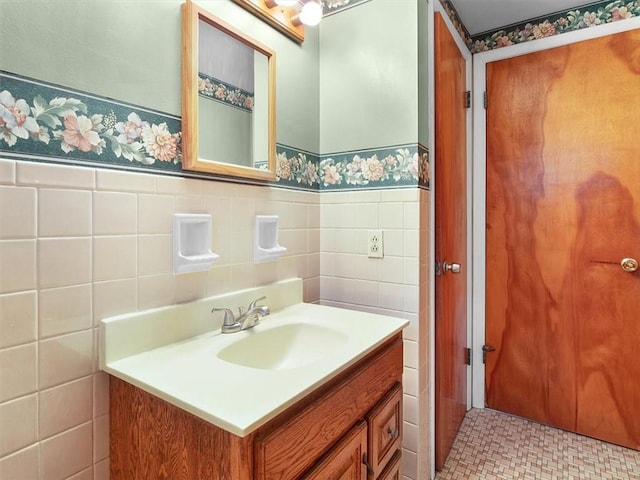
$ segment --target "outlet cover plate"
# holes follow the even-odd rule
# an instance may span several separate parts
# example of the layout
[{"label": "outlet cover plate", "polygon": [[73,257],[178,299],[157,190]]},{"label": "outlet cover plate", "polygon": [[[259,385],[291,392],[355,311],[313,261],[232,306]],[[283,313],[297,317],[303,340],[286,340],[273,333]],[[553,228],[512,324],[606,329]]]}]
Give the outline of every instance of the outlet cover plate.
[{"label": "outlet cover plate", "polygon": [[373,258],[383,258],[384,254],[383,239],[383,231],[379,229],[374,230],[368,230],[367,253],[368,257]]}]

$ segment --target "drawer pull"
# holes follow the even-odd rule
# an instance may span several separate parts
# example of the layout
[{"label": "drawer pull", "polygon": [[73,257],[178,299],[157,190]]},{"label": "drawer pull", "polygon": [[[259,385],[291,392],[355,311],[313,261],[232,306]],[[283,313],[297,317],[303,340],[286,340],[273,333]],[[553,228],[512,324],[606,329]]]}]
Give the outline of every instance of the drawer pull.
[{"label": "drawer pull", "polygon": [[390,437],[395,440],[396,439],[399,437],[399,429],[395,428],[393,429],[390,427],[388,427],[387,432]]},{"label": "drawer pull", "polygon": [[372,466],[369,464],[368,459],[367,452],[364,452],[363,454],[362,463],[365,465],[368,475],[372,475],[371,476],[375,474],[375,472]]}]

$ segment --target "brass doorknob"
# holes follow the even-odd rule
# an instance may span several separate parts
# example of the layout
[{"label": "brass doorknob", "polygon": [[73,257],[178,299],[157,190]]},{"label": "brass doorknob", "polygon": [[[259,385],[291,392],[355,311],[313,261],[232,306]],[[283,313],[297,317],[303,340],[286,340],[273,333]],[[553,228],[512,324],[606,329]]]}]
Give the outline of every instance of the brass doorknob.
[{"label": "brass doorknob", "polygon": [[632,273],[638,270],[639,266],[639,261],[633,258],[623,258],[620,263],[621,267],[625,272]]}]

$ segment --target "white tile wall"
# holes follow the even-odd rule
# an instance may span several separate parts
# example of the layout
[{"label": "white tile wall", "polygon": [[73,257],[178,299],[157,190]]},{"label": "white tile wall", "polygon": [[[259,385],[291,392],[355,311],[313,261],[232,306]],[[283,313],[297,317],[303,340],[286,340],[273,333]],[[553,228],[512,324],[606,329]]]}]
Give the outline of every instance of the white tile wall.
[{"label": "white tile wall", "polygon": [[[428,247],[428,214],[430,193],[413,188],[394,190],[322,193],[321,198],[320,267],[320,302],[329,305],[390,315],[410,320],[410,325],[404,332],[404,411],[403,478],[414,480],[428,477],[428,390],[422,387],[428,377],[428,365],[422,352],[428,351]],[[366,257],[368,229],[383,229],[384,259]]]},{"label": "white tile wall", "polygon": [[[0,159],[0,478],[10,480],[109,480],[108,444],[108,376],[97,370],[97,326],[100,318],[204,297],[296,276],[304,279],[305,301],[319,301],[320,289],[320,208],[319,194],[191,179]],[[213,250],[222,257],[209,272],[178,275],[172,274],[172,215],[185,212],[210,213],[213,218]],[[253,263],[253,215],[257,212],[281,215],[281,243],[290,249],[280,261],[257,265]]]}]

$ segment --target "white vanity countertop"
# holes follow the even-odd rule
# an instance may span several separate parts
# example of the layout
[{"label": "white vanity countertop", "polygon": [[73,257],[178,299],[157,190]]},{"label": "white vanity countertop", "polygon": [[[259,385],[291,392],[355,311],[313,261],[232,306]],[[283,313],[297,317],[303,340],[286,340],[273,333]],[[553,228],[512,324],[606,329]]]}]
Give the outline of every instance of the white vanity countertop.
[{"label": "white vanity countertop", "polygon": [[[399,332],[408,324],[406,320],[385,316],[312,304],[298,303],[283,308],[264,318],[261,323],[252,329],[230,334],[221,334],[219,329],[130,355],[101,356],[101,369],[238,436],[247,435],[359,360]],[[282,365],[276,368],[254,368],[224,361],[217,354],[226,347],[252,335],[260,335],[278,327],[291,324],[309,324],[311,331],[317,327],[327,328],[340,339],[330,346],[309,354],[315,358],[300,365]],[[101,340],[108,342],[114,338],[103,332],[110,327],[108,318],[101,325]],[[260,352],[252,352],[253,356],[260,359]],[[109,351],[109,346],[103,343],[103,349]]]}]

